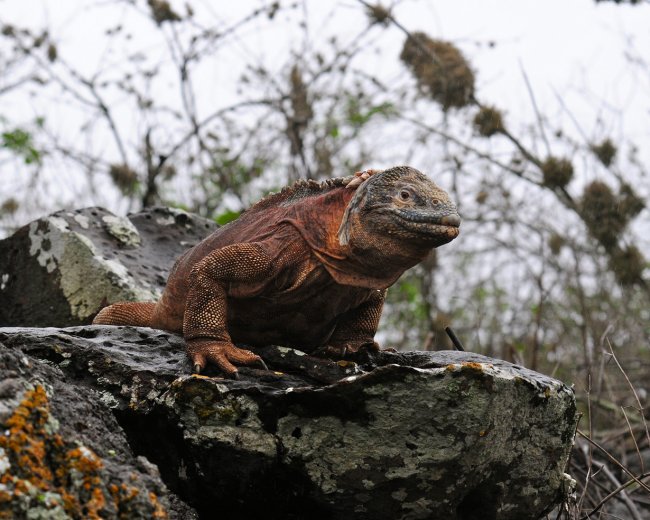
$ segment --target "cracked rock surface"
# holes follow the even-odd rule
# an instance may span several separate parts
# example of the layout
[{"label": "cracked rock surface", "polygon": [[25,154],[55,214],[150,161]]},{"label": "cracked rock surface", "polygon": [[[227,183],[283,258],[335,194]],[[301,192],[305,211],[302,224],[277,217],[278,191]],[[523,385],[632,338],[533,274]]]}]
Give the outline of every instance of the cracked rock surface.
[{"label": "cracked rock surface", "polygon": [[[145,328],[95,326],[58,329],[0,328],[0,352],[32,367],[20,369],[21,388],[34,387],[46,374],[58,374],[56,384],[44,385],[52,402],[64,402],[73,393],[85,406],[84,416],[114,417],[118,425],[106,421],[92,429],[104,430],[114,452],[134,453],[156,464],[176,508],[183,506],[187,516],[193,507],[201,518],[263,518],[417,519],[442,518],[454,520],[538,518],[562,498],[565,465],[572,443],[577,418],[573,391],[560,382],[509,363],[465,352],[427,352],[363,354],[354,362],[336,362],[312,358],[292,349],[273,347],[260,349],[272,371],[242,367],[239,382],[215,376],[191,376],[179,336]],[[161,507],[176,516],[158,483]],[[109,452],[85,441],[103,461]],[[129,446],[124,448],[122,435],[127,437]],[[60,414],[80,414],[69,409]]]}]

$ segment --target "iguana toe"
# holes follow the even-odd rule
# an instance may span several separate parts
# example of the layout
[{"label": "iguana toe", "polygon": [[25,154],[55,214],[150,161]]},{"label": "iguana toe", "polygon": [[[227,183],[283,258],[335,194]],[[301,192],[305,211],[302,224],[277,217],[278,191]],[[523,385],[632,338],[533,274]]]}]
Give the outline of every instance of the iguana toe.
[{"label": "iguana toe", "polygon": [[334,359],[343,359],[351,356],[363,350],[376,351],[380,350],[379,346],[374,340],[354,340],[346,342],[322,347],[312,354],[319,357],[324,357]]},{"label": "iguana toe", "polygon": [[268,369],[262,359],[257,355],[247,350],[241,349],[229,342],[206,339],[195,339],[187,342],[187,350],[193,364],[194,371],[199,374],[205,367],[207,363],[211,363],[215,365],[228,376],[234,379],[238,379],[238,371],[235,363],[241,365],[261,364],[266,369]]}]

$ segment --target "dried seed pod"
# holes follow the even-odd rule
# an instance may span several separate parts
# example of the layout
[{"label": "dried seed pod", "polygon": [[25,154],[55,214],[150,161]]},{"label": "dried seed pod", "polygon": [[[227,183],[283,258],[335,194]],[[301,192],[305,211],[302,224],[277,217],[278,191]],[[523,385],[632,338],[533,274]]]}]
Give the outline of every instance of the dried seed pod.
[{"label": "dried seed pod", "polygon": [[109,168],[109,174],[112,180],[122,193],[127,194],[132,194],[137,185],[138,181],[137,172],[132,169],[127,165],[123,164],[111,164]]},{"label": "dried seed pod", "polygon": [[366,8],[366,13],[370,20],[371,24],[377,24],[385,26],[390,25],[391,15],[392,17],[391,10],[380,3],[369,5]]},{"label": "dried seed pod", "polygon": [[548,240],[548,245],[550,250],[552,254],[556,256],[560,253],[562,248],[566,243],[565,238],[561,235],[557,233],[552,233]]},{"label": "dried seed pod", "polygon": [[165,22],[176,22],[181,20],[181,18],[172,8],[169,2],[165,0],[148,0],[148,4],[150,8],[152,17],[158,26]]},{"label": "dried seed pod", "polygon": [[635,245],[630,245],[623,249],[619,248],[613,249],[610,259],[610,266],[620,284],[624,286],[631,286],[642,280],[643,271],[647,262],[640,250]]},{"label": "dried seed pod", "polygon": [[645,201],[637,195],[633,188],[624,182],[619,189],[619,199],[618,208],[620,213],[627,218],[631,219],[637,216],[645,207]]},{"label": "dried seed pod", "polygon": [[596,156],[604,166],[609,167],[612,163],[617,153],[617,148],[609,138],[608,138],[598,144],[592,144],[590,147],[591,150]]},{"label": "dried seed pod", "polygon": [[481,136],[489,137],[503,131],[504,129],[503,119],[501,111],[491,106],[485,106],[480,109],[473,119],[473,123],[474,127]]},{"label": "dried seed pod", "polygon": [[580,203],[580,212],[582,217],[590,232],[606,249],[611,250],[616,246],[619,237],[626,226],[628,221],[618,210],[618,199],[608,185],[601,181],[594,181],[585,187]]},{"label": "dried seed pod", "polygon": [[399,58],[408,66],[415,77],[419,88],[422,93],[431,97],[440,104],[445,111],[452,107],[457,108],[469,105],[473,100],[475,88],[475,76],[467,61],[459,49],[451,43],[440,40],[433,39],[423,32],[417,32],[410,35],[406,40]]},{"label": "dried seed pod", "polygon": [[14,214],[19,208],[19,203],[15,198],[11,197],[5,200],[0,206],[0,214]]},{"label": "dried seed pod", "polygon": [[565,188],[572,179],[574,171],[572,163],[567,159],[550,156],[542,163],[541,168],[543,176],[543,182],[545,186]]}]

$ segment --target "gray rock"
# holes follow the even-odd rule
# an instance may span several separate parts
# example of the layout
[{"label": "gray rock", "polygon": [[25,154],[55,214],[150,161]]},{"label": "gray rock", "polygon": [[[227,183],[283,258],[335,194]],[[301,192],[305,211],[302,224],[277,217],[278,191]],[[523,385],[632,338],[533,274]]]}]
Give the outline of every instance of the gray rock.
[{"label": "gray rock", "polygon": [[101,404],[101,393],[81,381],[66,381],[63,372],[51,361],[27,355],[18,347],[10,349],[0,341],[0,502],[0,518],[32,519],[111,518],[149,519],[154,518],[171,518],[184,519],[199,518],[191,508],[172,495],[161,479],[158,468],[145,459],[134,455],[123,430],[108,406]]},{"label": "gray rock", "polygon": [[198,510],[201,518],[282,518],[393,519],[442,518],[454,520],[538,518],[560,501],[566,486],[564,471],[577,419],[573,391],[558,381],[505,362],[463,352],[430,352],[362,354],[355,362],[338,363],[314,358],[289,349],[270,347],[260,350],[271,366],[272,372],[242,367],[240,381],[189,375],[189,365],[182,351],[182,339],[153,329],[125,327],[77,327],[64,329],[0,328],[0,340],[15,356],[60,372],[67,385],[83,386],[93,397],[89,401],[102,410],[110,408],[136,453],[156,464],[168,488]]},{"label": "gray rock", "polygon": [[0,241],[0,326],[65,326],[89,323],[94,315],[106,304],[120,301],[157,299],[165,285],[168,273],[175,259],[184,251],[198,242],[218,226],[212,221],[171,208],[152,208],[128,217],[118,217],[101,208],[87,208],[73,211],[61,211],[35,221],[22,228],[10,237]]}]

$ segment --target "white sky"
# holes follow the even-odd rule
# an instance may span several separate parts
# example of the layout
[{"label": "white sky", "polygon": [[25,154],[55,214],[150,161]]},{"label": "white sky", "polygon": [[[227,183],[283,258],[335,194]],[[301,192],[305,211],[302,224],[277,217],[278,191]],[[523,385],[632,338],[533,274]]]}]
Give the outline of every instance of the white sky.
[{"label": "white sky", "polygon": [[[510,127],[535,123],[535,116],[522,72],[526,72],[541,112],[554,121],[562,121],[569,130],[574,126],[557,99],[559,95],[588,139],[598,140],[610,135],[615,141],[630,140],[640,145],[643,159],[650,163],[650,151],[646,145],[650,137],[650,69],[630,64],[628,57],[650,60],[650,5],[631,6],[588,0],[403,0],[394,8],[395,17],[410,31],[423,30],[432,36],[451,40],[461,47],[477,71],[479,99],[504,107]],[[87,74],[113,67],[117,70],[124,55],[138,49],[150,58],[160,52],[159,44],[148,36],[154,32],[146,16],[134,19],[129,8],[117,1],[47,0],[1,0],[2,22],[33,27],[49,26],[62,56]],[[256,56],[272,69],[286,65],[289,41],[302,38],[301,30],[282,13],[270,24],[265,18],[246,27],[225,53],[197,76],[200,107],[207,112],[238,99],[233,79],[241,63]],[[297,11],[308,13],[309,38],[315,47],[334,33],[347,42],[368,24],[362,8],[354,0],[340,1],[306,0]],[[0,113],[12,121],[30,120],[36,115],[44,115],[56,133],[84,140],[84,132],[77,127],[75,112],[54,97],[37,99],[0,96]],[[251,0],[234,2],[199,0],[192,3],[202,24],[223,28],[247,15],[255,7],[269,3]],[[365,65],[369,72],[384,76],[405,74],[397,58],[405,36],[394,28],[381,37],[379,53],[369,57]],[[60,172],[45,172],[42,179],[52,190],[69,189],[67,204],[102,204],[120,213],[128,208],[111,206],[111,198],[100,192],[96,200],[80,199],[82,188],[76,193],[73,184],[62,184]],[[136,29],[129,48],[107,50],[104,28],[124,21]],[[0,201],[26,188],[24,171],[4,169],[10,180],[0,185]],[[130,113],[120,114],[121,125],[133,125]],[[173,7],[183,12],[184,3],[172,0]],[[136,2],[146,14],[146,1],[140,0]],[[117,111],[121,100],[112,100]],[[97,150],[101,143],[88,143]],[[10,78],[0,78],[0,86]]]}]

